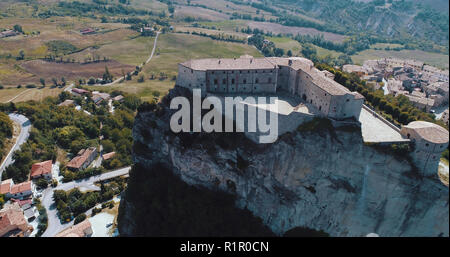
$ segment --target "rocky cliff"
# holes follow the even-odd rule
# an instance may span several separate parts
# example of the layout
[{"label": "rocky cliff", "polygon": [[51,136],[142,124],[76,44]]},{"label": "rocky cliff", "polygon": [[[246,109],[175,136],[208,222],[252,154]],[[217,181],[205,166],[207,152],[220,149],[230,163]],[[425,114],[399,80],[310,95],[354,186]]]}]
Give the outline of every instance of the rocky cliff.
[{"label": "rocky cliff", "polygon": [[[253,143],[240,134],[219,134],[189,133],[175,134],[170,131],[169,122],[172,111],[167,107],[171,97],[187,93],[176,87],[158,106],[150,105],[143,106],[136,117],[133,133],[135,142],[134,153],[134,162],[150,170],[156,165],[162,165],[187,184],[208,189],[208,192],[225,192],[235,196],[235,205],[242,209],[247,209],[257,217],[277,235],[281,235],[287,231],[297,227],[304,227],[324,231],[332,236],[364,236],[369,233],[376,233],[382,236],[449,236],[449,189],[441,183],[437,177],[430,178],[420,177],[408,160],[363,144],[360,131],[352,129],[326,129],[289,133],[282,136],[274,144],[258,145]],[[139,210],[125,196],[121,204],[119,219],[120,234],[131,235],[134,228],[139,225],[133,218]],[[144,204],[147,199],[140,199]]]}]

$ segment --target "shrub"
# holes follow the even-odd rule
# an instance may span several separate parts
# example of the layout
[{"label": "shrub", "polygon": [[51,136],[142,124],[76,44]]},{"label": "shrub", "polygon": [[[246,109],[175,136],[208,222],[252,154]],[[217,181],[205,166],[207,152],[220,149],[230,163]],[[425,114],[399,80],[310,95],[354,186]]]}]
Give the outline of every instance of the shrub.
[{"label": "shrub", "polygon": [[75,225],[82,222],[83,221],[87,218],[86,214],[83,213],[79,215],[75,218],[74,222],[74,226]]}]

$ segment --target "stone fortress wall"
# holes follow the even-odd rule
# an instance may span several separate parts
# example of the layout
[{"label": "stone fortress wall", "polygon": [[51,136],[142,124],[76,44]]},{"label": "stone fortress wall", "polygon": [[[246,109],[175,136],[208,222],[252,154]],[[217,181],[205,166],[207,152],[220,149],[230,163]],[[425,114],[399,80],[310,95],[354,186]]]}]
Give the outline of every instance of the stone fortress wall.
[{"label": "stone fortress wall", "polygon": [[346,88],[316,69],[311,61],[303,58],[279,58],[275,57],[269,58],[254,58],[250,56],[241,56],[240,58],[228,59],[208,59],[192,60],[179,64],[179,74],[177,80],[177,85],[191,89],[199,88],[206,92],[227,94],[240,93],[266,93],[275,94],[281,90],[289,92],[293,95],[302,97],[303,101],[316,107],[322,115],[336,119],[358,118],[364,101],[363,96],[356,92],[351,92]]},{"label": "stone fortress wall", "polygon": [[[242,96],[247,95],[274,96],[280,96],[282,100],[277,105],[279,117],[278,126],[278,131],[280,135],[294,130],[301,124],[317,116],[329,117],[334,123],[338,122],[353,121],[360,126],[359,119],[365,98],[357,92],[351,92],[346,88],[333,80],[332,74],[320,71],[314,67],[313,62],[307,59],[298,57],[284,58],[273,57],[265,58],[256,58],[246,55],[239,58],[229,59],[206,59],[192,60],[179,64],[179,70],[176,85],[190,89],[202,89],[202,96],[217,96],[224,103],[223,97],[237,95]],[[411,155],[416,165],[424,176],[435,175],[441,155],[448,145],[448,131],[440,126],[427,122],[411,122],[400,130],[392,124],[387,124],[404,138],[397,143],[414,142],[415,150]],[[256,133],[245,133],[249,138],[255,141],[260,134]],[[248,116],[248,104],[244,106],[245,118],[255,119],[257,118]]]}]

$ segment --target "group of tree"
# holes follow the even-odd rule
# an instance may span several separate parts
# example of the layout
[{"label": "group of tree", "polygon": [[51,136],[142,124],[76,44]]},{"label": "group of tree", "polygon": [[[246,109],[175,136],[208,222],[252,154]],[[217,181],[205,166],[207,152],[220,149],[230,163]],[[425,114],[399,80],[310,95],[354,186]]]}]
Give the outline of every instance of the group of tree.
[{"label": "group of tree", "polygon": [[248,39],[248,43],[249,45],[253,45],[263,53],[265,57],[270,57],[274,56],[279,57],[284,56],[285,53],[283,48],[277,48],[274,43],[265,39],[263,35],[259,34],[256,34],[254,35]]},{"label": "group of tree", "polygon": [[121,178],[114,178],[111,182],[105,183],[101,183],[100,187],[100,191],[83,193],[77,188],[73,189],[69,191],[59,190],[54,191],[53,199],[56,205],[56,209],[58,210],[58,216],[63,223],[68,222],[75,218],[77,223],[80,222],[86,218],[83,214],[88,210],[92,208],[99,203],[105,202],[113,199],[114,195],[120,194],[126,188],[125,180]]},{"label": "group of tree", "polygon": [[0,159],[1,161],[3,157],[6,152],[7,149],[3,148],[5,147],[5,141],[7,138],[11,138],[13,134],[13,124],[9,117],[6,113],[2,112],[0,112]]}]

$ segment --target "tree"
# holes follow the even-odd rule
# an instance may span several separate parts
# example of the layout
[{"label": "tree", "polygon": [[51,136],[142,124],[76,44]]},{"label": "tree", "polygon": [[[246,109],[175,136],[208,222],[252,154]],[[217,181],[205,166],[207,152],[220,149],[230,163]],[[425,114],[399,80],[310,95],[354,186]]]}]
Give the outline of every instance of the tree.
[{"label": "tree", "polygon": [[23,50],[20,50],[19,52],[19,56],[15,59],[20,60],[24,60],[25,56],[25,54]]},{"label": "tree", "polygon": [[43,87],[45,87],[46,83],[44,78],[40,78],[40,82]]},{"label": "tree", "polygon": [[43,189],[48,187],[48,181],[45,179],[41,178],[37,180],[36,184],[38,188]]},{"label": "tree", "polygon": [[56,87],[58,86],[58,83],[56,78],[52,78],[53,85]]},{"label": "tree", "polygon": [[293,54],[291,50],[288,50],[287,53],[288,56],[291,57],[292,57]]},{"label": "tree", "polygon": [[18,32],[23,33],[23,29],[21,25],[15,24],[17,25],[14,25],[13,29]]},{"label": "tree", "polygon": [[61,78],[62,86],[65,86],[66,84],[66,79],[63,77]]}]

